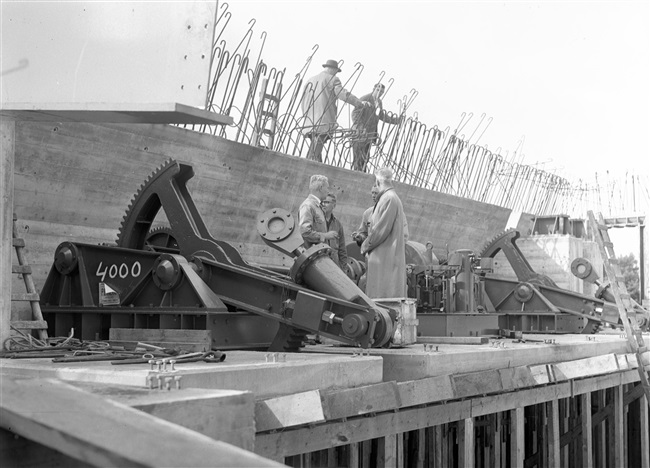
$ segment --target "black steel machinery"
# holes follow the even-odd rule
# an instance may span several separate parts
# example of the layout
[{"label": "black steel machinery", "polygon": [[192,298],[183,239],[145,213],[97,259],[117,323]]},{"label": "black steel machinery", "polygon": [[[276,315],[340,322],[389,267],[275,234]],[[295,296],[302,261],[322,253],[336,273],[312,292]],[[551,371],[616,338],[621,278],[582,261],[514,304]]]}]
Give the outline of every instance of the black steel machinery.
[{"label": "black steel machinery", "polygon": [[[56,249],[53,265],[41,293],[41,306],[53,336],[67,335],[73,327],[76,337],[83,339],[108,339],[110,328],[133,328],[211,330],[213,348],[268,348],[274,351],[297,351],[307,333],[318,334],[346,344],[363,348],[389,346],[396,326],[396,312],[373,303],[334,263],[327,254],[329,247],[322,243],[305,250],[292,213],[280,209],[270,210],[259,217],[257,229],[266,243],[297,259],[288,275],[247,263],[232,245],[211,236],[187,189],[187,181],[194,176],[193,167],[170,160],[153,173],[138,190],[123,219],[115,246],[64,242]],[[150,229],[162,208],[171,226],[165,230]]]},{"label": "black steel machinery", "polygon": [[[410,266],[409,283],[409,295],[418,300],[419,331],[424,334],[449,335],[486,334],[495,329],[539,333],[594,333],[604,324],[619,326],[619,313],[606,284],[601,286],[594,297],[561,289],[550,277],[537,273],[533,270],[516,243],[520,233],[510,229],[490,240],[478,255],[469,250],[458,250],[450,253],[447,260],[441,264],[415,264]],[[502,251],[516,276],[516,280],[500,278],[492,275],[494,257]],[[580,258],[573,261],[572,271],[578,278],[598,284],[598,278],[587,260]],[[636,303],[634,318],[641,328],[647,328],[649,313]]]}]

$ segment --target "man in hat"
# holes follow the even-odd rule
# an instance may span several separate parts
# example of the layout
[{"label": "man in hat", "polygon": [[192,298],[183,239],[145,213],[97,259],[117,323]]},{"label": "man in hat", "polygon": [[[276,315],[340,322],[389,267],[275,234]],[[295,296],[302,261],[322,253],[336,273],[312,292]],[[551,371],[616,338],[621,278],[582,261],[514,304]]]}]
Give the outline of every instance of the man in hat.
[{"label": "man in hat", "polygon": [[385,90],[385,85],[378,83],[374,85],[372,93],[364,95],[360,99],[371,104],[362,108],[355,109],[352,114],[353,129],[357,131],[357,134],[352,141],[353,155],[353,159],[352,170],[366,172],[368,163],[371,144],[378,142],[378,122],[380,120],[393,125],[400,124],[403,120],[404,115],[399,116],[391,114],[384,110],[381,98]]},{"label": "man in hat", "polygon": [[365,104],[348,91],[343,88],[340,79],[335,75],[341,71],[336,60],[329,60],[323,65],[324,71],[306,81],[301,103],[304,119],[303,133],[311,142],[307,158],[322,163],[321,153],[325,143],[331,138],[331,132],[337,128],[337,100],[341,100],[353,105],[357,108],[362,108]]}]

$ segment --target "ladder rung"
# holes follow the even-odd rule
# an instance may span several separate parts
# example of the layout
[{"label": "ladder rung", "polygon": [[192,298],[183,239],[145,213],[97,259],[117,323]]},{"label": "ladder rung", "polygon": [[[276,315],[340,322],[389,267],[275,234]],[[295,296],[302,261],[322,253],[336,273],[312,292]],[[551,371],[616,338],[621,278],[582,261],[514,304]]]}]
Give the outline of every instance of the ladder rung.
[{"label": "ladder rung", "polygon": [[280,98],[270,94],[264,94],[264,99],[266,100],[278,102],[280,101]]},{"label": "ladder rung", "polygon": [[11,321],[10,323],[13,328],[24,330],[24,329],[39,330],[44,330],[48,329],[48,323],[44,320],[33,320],[31,321]]},{"label": "ladder rung", "polygon": [[606,247],[613,248],[613,242],[609,241],[604,241],[603,244]]},{"label": "ladder rung", "polygon": [[598,222],[596,222],[596,224],[599,230],[604,231],[605,231],[609,230],[609,226],[602,224]]},{"label": "ladder rung", "polygon": [[12,265],[12,273],[25,274],[30,274],[32,273],[31,266],[29,265]]},{"label": "ladder rung", "polygon": [[12,241],[12,245],[15,247],[25,247],[25,240],[22,238],[13,238]]},{"label": "ladder rung", "polygon": [[22,301],[38,302],[40,301],[39,294],[37,293],[26,293],[22,294],[18,293],[16,294],[12,294],[11,299],[11,300],[15,302]]}]

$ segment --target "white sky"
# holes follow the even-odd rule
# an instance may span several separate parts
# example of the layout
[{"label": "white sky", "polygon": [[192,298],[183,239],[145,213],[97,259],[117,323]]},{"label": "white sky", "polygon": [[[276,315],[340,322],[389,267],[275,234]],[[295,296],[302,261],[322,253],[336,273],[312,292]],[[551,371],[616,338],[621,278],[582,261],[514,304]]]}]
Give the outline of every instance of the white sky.
[{"label": "white sky", "polygon": [[[385,100],[386,109],[397,111],[397,100],[415,88],[419,93],[411,108],[427,126],[455,129],[464,113],[475,115],[460,133],[469,138],[478,125],[483,113],[487,115],[471,142],[481,134],[489,117],[494,120],[478,142],[493,151],[523,154],[525,164],[544,164],[540,167],[561,175],[591,179],[596,171],[650,173],[650,2],[644,1],[512,1],[502,2],[480,1],[260,1],[246,0],[228,3],[232,18],[227,28],[227,43],[234,47],[249,28],[249,21],[255,17],[253,51],[258,51],[262,30],[268,34],[262,57],[270,67],[287,68],[287,83],[301,69],[316,43],[319,47],[307,76],[316,75],[325,59],[345,60],[340,78],[345,83],[357,62],[364,64],[364,71],[354,90],[357,95],[368,93],[382,71],[396,82]],[[523,151],[517,149],[523,140]]]}]

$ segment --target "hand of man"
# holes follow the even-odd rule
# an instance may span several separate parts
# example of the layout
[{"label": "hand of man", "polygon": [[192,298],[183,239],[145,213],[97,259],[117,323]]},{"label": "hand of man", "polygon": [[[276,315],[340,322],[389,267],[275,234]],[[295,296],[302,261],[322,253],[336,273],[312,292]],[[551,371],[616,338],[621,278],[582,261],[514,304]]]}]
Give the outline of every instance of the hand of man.
[{"label": "hand of man", "polygon": [[330,231],[328,232],[323,234],[323,236],[324,240],[329,241],[329,240],[338,239],[338,233],[335,231]]},{"label": "hand of man", "polygon": [[360,251],[361,255],[363,255],[367,254],[369,250],[369,246],[367,240],[368,239],[364,240],[360,247]]}]

